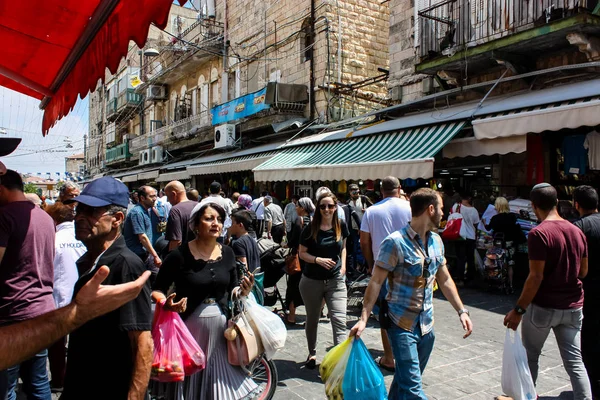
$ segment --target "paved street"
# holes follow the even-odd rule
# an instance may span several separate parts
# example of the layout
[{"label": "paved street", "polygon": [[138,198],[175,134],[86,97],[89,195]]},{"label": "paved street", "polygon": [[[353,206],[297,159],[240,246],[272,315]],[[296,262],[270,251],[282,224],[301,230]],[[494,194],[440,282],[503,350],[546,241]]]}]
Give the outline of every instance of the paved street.
[{"label": "paved street", "polygon": [[[456,314],[449,303],[439,293],[434,302],[436,323],[435,324],[436,341],[434,350],[424,376],[425,391],[430,400],[453,399],[485,399],[490,400],[501,393],[500,382],[503,346],[505,331],[502,324],[504,314],[513,307],[516,298],[487,293],[481,290],[461,289],[461,295],[466,307],[470,309],[475,328],[473,335],[465,340]],[[318,370],[306,370],[302,366],[307,356],[305,336],[302,325],[289,331],[285,349],[275,356],[280,383],[274,399],[284,400],[307,399],[325,399],[324,389],[318,374]],[[541,399],[572,399],[572,394],[568,377],[562,365],[554,337],[551,335],[546,344],[541,360],[540,375],[538,381],[538,393]],[[373,318],[363,338],[374,357],[383,354],[377,322]],[[331,325],[323,319],[319,327],[318,361],[320,361],[328,349],[333,346]],[[349,310],[348,328],[352,326],[358,317],[359,309],[354,307]],[[385,371],[384,375],[388,389],[392,380],[392,374]],[[303,321],[304,308],[300,307],[298,321]]]}]

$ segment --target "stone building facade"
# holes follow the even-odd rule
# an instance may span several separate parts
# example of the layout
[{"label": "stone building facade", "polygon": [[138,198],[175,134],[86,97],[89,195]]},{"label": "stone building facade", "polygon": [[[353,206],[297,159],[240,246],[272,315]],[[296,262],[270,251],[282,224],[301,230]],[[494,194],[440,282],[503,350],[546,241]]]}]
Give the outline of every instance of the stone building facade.
[{"label": "stone building facade", "polygon": [[[308,99],[301,98],[278,103],[269,110],[232,122],[247,141],[242,146],[259,143],[273,132],[272,125],[296,119],[300,121],[296,126],[312,121],[317,124],[337,121],[390,105],[387,90],[389,12],[388,3],[372,0],[286,0],[261,2],[254,0],[214,0],[200,3],[205,7],[198,11],[173,5],[169,25],[164,32],[153,27],[144,50],[141,71],[139,49],[133,45],[115,77],[107,75],[105,82],[90,98],[90,131],[88,143],[88,175],[142,166],[163,164],[168,160],[181,160],[211,151],[214,145],[214,129],[210,111],[215,107],[263,89],[270,83],[303,87]],[[135,88],[127,83],[139,76],[141,83]],[[149,153],[158,149],[162,153],[156,159]],[[145,55],[149,49],[158,50],[158,55]],[[124,79],[127,88],[118,85]],[[148,156],[151,162],[139,161]]]}]

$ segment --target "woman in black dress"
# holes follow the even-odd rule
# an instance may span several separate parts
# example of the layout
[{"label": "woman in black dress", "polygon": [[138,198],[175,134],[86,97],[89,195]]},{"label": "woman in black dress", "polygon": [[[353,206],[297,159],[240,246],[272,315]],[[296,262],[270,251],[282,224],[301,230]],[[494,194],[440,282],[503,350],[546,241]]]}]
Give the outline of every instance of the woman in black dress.
[{"label": "woman in black dress", "polygon": [[[288,234],[288,246],[294,255],[298,255],[298,248],[300,244],[300,239],[301,233],[304,227],[310,224],[311,220],[311,216],[315,210],[315,206],[310,198],[305,197],[298,200],[295,208],[299,218],[297,218]],[[287,284],[286,297],[286,306],[289,314],[283,316],[285,323],[289,325],[295,325],[296,321],[296,308],[305,304],[299,290],[299,284],[303,273],[296,273],[289,276]],[[305,263],[300,260],[301,269]]]},{"label": "woman in black dress", "polygon": [[507,252],[508,266],[509,290],[513,292],[514,260],[514,255],[516,251],[516,247],[526,239],[517,221],[517,215],[510,212],[510,208],[507,199],[503,197],[498,197],[493,205],[498,213],[492,217],[488,224],[484,219],[485,229],[493,231],[494,235],[499,234],[503,235],[504,246]]},{"label": "woman in black dress", "polygon": [[[251,274],[239,280],[233,250],[218,243],[226,216],[224,209],[215,203],[197,204],[192,213],[190,219],[190,229],[197,235],[194,240],[183,244],[168,255],[157,275],[152,296],[156,302],[164,302],[164,309],[180,312],[187,327],[206,355],[206,367],[203,371],[187,377],[183,383],[168,384],[158,390],[164,393],[156,393],[170,400],[228,399],[233,400],[253,398],[261,388],[240,368],[230,365],[227,358],[227,346],[224,334],[230,314],[228,303],[235,291],[244,296],[250,292],[254,280]],[[177,293],[166,295],[173,284]]]}]

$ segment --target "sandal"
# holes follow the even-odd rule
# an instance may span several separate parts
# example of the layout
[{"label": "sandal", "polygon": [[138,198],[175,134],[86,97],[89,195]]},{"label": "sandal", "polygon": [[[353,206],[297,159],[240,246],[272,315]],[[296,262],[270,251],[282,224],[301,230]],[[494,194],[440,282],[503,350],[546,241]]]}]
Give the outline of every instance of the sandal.
[{"label": "sandal", "polygon": [[284,313],[278,313],[278,316],[283,320],[284,324],[290,326],[294,326],[296,325],[296,321],[289,321],[288,319],[288,315]]},{"label": "sandal", "polygon": [[377,365],[381,368],[389,372],[395,372],[395,367],[393,367],[387,366],[381,363],[383,357],[379,356],[381,357],[378,357],[374,360]]},{"label": "sandal", "polygon": [[309,356],[306,362],[305,363],[305,368],[313,370],[316,368],[316,356]]}]

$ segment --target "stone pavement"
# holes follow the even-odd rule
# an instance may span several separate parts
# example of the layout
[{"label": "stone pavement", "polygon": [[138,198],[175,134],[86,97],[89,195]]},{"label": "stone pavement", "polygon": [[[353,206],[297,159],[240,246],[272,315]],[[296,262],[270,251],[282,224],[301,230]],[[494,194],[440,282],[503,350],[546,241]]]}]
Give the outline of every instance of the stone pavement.
[{"label": "stone pavement", "polygon": [[[465,306],[470,310],[475,329],[471,337],[467,339],[462,338],[463,332],[454,310],[438,291],[434,300],[436,341],[429,363],[423,377],[425,392],[430,400],[454,399],[489,400],[502,393],[500,386],[503,346],[506,331],[502,324],[504,315],[515,305],[516,296],[505,296],[474,289],[459,289]],[[317,371],[303,368],[303,363],[308,355],[303,327],[299,326],[288,331],[286,348],[276,354],[275,359],[279,376],[279,385],[274,398],[281,400],[310,399],[325,399],[324,388]],[[551,334],[543,350],[537,387],[541,400],[560,399],[572,399],[572,394],[569,379],[563,367],[553,334]],[[370,319],[369,325],[362,337],[374,358],[383,354],[378,326],[374,319]],[[324,318],[319,325],[318,363],[333,344],[331,325]],[[350,307],[347,328],[353,326],[359,315],[359,307]],[[383,371],[388,390],[394,374]],[[298,321],[304,322],[304,307],[300,307]],[[286,282],[283,278],[280,287]]]}]

